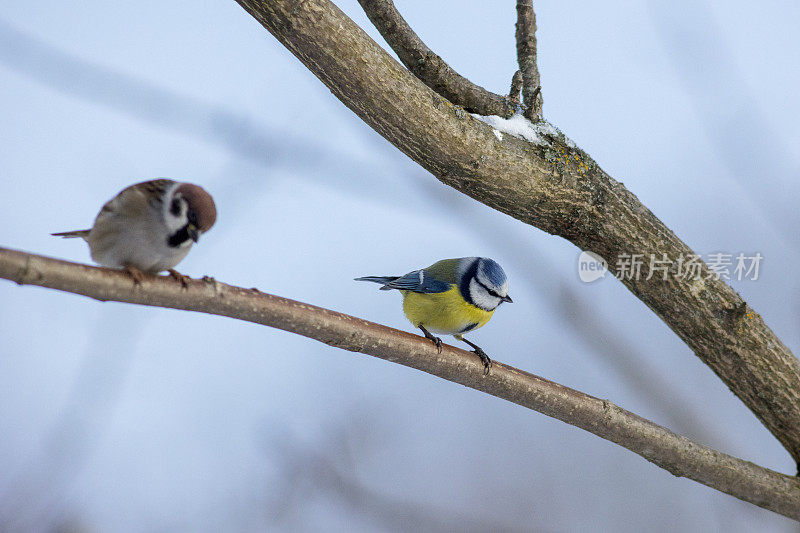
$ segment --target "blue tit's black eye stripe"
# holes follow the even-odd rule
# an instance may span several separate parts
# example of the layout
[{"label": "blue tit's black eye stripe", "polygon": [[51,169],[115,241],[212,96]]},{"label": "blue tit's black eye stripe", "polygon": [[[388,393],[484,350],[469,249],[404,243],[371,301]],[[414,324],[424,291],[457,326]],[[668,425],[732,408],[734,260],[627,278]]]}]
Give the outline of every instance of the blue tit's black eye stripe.
[{"label": "blue tit's black eye stripe", "polygon": [[500,295],[493,290],[488,287],[479,280],[476,275],[475,279],[477,283],[481,286],[491,295],[498,298],[502,298]]}]

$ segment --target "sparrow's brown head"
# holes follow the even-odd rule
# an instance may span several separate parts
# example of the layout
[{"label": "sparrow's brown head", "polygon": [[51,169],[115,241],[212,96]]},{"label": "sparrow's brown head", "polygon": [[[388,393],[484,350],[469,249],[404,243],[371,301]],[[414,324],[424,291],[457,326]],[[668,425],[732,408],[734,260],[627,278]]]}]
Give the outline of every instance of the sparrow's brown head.
[{"label": "sparrow's brown head", "polygon": [[183,183],[176,189],[176,194],[179,194],[186,200],[188,208],[187,215],[190,224],[194,225],[199,232],[203,233],[207,231],[214,225],[217,215],[215,204],[210,194],[201,187],[190,183]]}]

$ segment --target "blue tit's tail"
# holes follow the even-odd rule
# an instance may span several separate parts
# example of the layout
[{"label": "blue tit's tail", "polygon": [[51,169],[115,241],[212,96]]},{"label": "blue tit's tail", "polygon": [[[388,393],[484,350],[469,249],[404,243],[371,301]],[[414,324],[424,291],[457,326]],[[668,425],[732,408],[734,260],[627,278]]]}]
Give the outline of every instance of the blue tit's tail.
[{"label": "blue tit's tail", "polygon": [[75,230],[77,231],[72,231],[56,233],[51,233],[52,236],[59,236],[65,238],[86,238],[89,234],[90,230]]},{"label": "blue tit's tail", "polygon": [[379,290],[390,290],[393,288],[385,286],[391,282],[399,279],[399,276],[367,276],[365,277],[355,278],[355,281],[367,281],[377,283],[383,285]]}]

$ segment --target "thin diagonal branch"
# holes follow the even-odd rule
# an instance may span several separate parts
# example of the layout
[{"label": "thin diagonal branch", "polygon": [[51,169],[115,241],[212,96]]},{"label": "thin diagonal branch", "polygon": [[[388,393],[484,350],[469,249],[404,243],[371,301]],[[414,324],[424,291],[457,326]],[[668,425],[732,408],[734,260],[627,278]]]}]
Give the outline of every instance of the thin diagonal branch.
[{"label": "thin diagonal branch", "polygon": [[656,314],[706,363],[764,424],[796,460],[800,463],[800,362],[748,304],[702,262],[694,279],[679,275],[680,262],[697,255],[627,189],[604,172],[596,162],[545,120],[539,121],[534,143],[508,135],[500,138],[492,128],[455,108],[409,73],[329,0],[236,0],[285,46],[361,119],[445,184],[521,221],[569,240],[581,249],[595,252],[613,265],[622,255],[665,258],[672,263],[668,276],[652,275],[646,262],[638,275],[620,281]]},{"label": "thin diagonal branch", "polygon": [[541,120],[543,100],[541,93],[541,87],[540,76],[537,63],[536,19],[532,0],[517,0],[516,43],[518,62],[523,78],[523,102],[526,107],[524,116],[530,120],[535,121]]},{"label": "thin diagonal branch", "polygon": [[200,312],[233,318],[273,327],[314,339],[334,347],[370,355],[417,369],[498,397],[574,425],[628,449],[675,475],[689,478],[746,501],[795,519],[800,519],[800,480],[790,477],[703,446],[613,404],[503,364],[495,363],[489,375],[484,377],[482,364],[473,353],[445,345],[441,354],[424,338],[340,313],[250,289],[230,286],[209,278],[189,281],[186,287],[169,277],[146,275],[138,286],[126,272],[68,262],[0,247],[0,276],[22,285],[29,284],[87,296],[102,301],[114,301]]},{"label": "thin diagonal branch", "polygon": [[368,17],[403,63],[414,75],[436,92],[451,102],[462,107],[469,112],[484,115],[496,115],[508,118],[514,113],[514,107],[504,97],[486,90],[460,75],[454,70],[439,56],[429,49],[399,13],[391,0],[358,0]]}]

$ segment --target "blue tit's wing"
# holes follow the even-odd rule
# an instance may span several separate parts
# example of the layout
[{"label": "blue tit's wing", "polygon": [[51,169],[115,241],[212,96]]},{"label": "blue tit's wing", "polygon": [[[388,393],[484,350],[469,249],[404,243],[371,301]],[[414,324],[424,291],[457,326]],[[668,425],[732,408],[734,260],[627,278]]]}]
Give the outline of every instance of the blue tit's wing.
[{"label": "blue tit's wing", "polygon": [[468,269],[466,263],[470,263],[474,258],[459,258],[457,259],[449,259],[441,260],[424,269],[425,276],[450,284],[456,284],[460,283],[460,273]]},{"label": "blue tit's wing", "polygon": [[425,268],[408,273],[385,284],[380,290],[388,290],[393,289],[404,290],[421,293],[438,293],[445,292],[450,289],[452,285],[429,274]]}]

